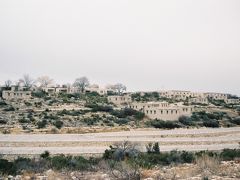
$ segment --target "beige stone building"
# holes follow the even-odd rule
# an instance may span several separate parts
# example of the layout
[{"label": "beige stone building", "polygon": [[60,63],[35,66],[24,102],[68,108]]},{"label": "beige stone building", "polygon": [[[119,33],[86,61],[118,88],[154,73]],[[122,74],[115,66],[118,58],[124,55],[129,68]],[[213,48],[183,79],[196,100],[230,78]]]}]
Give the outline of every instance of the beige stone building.
[{"label": "beige stone building", "polygon": [[240,104],[240,100],[238,99],[226,99],[225,102],[227,104]]},{"label": "beige stone building", "polygon": [[207,98],[205,97],[196,97],[192,98],[189,98],[188,102],[189,101],[191,103],[205,104],[208,104],[209,103]]},{"label": "beige stone building", "polygon": [[188,98],[200,97],[204,97],[204,94],[202,93],[188,91],[174,90],[171,90],[167,91],[159,91],[159,95],[162,97],[171,98],[169,99],[185,100]]},{"label": "beige stone building", "polygon": [[210,98],[217,100],[225,100],[229,98],[227,97],[231,96],[229,94],[221,93],[204,93],[205,97]]},{"label": "beige stone building", "polygon": [[132,102],[132,99],[130,95],[126,94],[127,95],[120,95],[122,96],[118,95],[108,96],[108,101],[118,106],[125,106]]},{"label": "beige stone building", "polygon": [[12,85],[11,90],[3,90],[2,94],[2,98],[6,100],[12,100],[19,99],[23,99],[23,100],[31,98],[31,91],[27,91],[23,89],[25,88],[21,87],[13,86]]},{"label": "beige stone building", "polygon": [[193,111],[193,107],[189,106],[184,106],[181,104],[169,104],[166,102],[145,102],[147,103],[139,102],[132,102],[129,107],[131,108],[145,113],[145,115],[151,119],[169,120],[171,121],[178,120],[178,118],[184,115],[185,116],[191,116]]}]

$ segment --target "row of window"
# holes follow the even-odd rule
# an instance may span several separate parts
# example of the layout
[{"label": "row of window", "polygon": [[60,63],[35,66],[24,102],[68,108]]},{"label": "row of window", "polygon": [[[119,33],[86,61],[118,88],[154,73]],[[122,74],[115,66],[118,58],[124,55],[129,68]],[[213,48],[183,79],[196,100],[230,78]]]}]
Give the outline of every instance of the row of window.
[{"label": "row of window", "polygon": [[[175,114],[173,113],[178,114],[178,110],[160,110],[160,113],[163,114],[164,114],[164,112],[167,114]],[[156,110],[146,110],[146,114],[156,114]]]}]

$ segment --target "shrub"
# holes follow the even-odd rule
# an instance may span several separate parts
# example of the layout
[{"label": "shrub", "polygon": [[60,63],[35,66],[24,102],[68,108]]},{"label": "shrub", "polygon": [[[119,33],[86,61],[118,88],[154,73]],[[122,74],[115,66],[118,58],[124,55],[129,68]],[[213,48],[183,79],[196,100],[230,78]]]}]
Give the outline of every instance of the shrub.
[{"label": "shrub", "polygon": [[8,104],[4,101],[0,101],[0,108],[2,106],[6,106]]},{"label": "shrub", "polygon": [[240,125],[240,117],[236,117],[236,118],[230,120],[230,122],[235,124]]},{"label": "shrub", "polygon": [[24,117],[21,119],[19,119],[19,123],[29,123],[29,120]]},{"label": "shrub", "polygon": [[203,126],[208,127],[210,127],[215,128],[220,127],[219,122],[217,120],[213,120],[209,119],[210,120],[204,120],[203,122]]},{"label": "shrub", "polygon": [[7,124],[7,121],[2,119],[0,119],[0,124]]},{"label": "shrub", "polygon": [[44,159],[45,159],[49,158],[50,154],[49,151],[46,151],[39,156]]},{"label": "shrub", "polygon": [[35,97],[40,98],[44,98],[49,95],[47,94],[49,93],[47,93],[43,91],[35,91],[37,92],[32,92],[32,96]]},{"label": "shrub", "polygon": [[15,167],[13,163],[8,161],[9,160],[1,159],[0,160],[0,174],[7,174],[5,175],[12,174],[16,174],[16,165]]},{"label": "shrub", "polygon": [[113,110],[111,106],[102,105],[94,104],[86,104],[85,106],[92,109],[92,112],[111,112]]},{"label": "shrub", "polygon": [[146,145],[146,149],[148,154],[153,153],[158,153],[156,154],[160,153],[160,149],[159,144],[157,141],[156,143],[152,144],[154,143],[149,143]]},{"label": "shrub", "polygon": [[38,129],[45,128],[47,124],[47,121],[45,120],[41,120],[43,121],[38,121],[37,123]]},{"label": "shrub", "polygon": [[4,111],[15,111],[15,108],[12,106],[9,107],[4,109]]},{"label": "shrub", "polygon": [[126,118],[118,118],[120,119],[116,119],[115,122],[116,123],[120,125],[124,125],[129,123],[127,122],[130,122],[130,120]]},{"label": "shrub", "polygon": [[177,123],[179,122],[172,121],[168,121],[158,120],[157,119],[147,122],[147,125],[152,126],[155,128],[170,129],[178,128],[182,127]]},{"label": "shrub", "polygon": [[58,120],[53,123],[58,129],[61,129],[63,125],[63,122],[59,120]]},{"label": "shrub", "polygon": [[178,121],[183,124],[189,126],[191,126],[195,124],[193,123],[191,118],[186,116],[182,116],[180,117],[179,117]]},{"label": "shrub", "polygon": [[220,158],[221,156],[222,160],[228,161],[226,160],[234,160],[236,158],[240,158],[240,149],[224,149],[220,154]]},{"label": "shrub", "polygon": [[51,158],[51,166],[56,169],[59,170],[63,169],[64,168],[68,167],[69,163],[70,163],[71,157],[64,157],[66,156],[62,154],[62,155],[55,156]]}]

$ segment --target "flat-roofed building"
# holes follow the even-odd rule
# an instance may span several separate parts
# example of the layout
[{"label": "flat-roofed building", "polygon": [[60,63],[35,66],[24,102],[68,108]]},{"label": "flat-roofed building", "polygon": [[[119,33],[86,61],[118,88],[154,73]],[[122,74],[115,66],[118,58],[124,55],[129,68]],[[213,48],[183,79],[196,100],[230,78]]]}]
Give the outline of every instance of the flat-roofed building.
[{"label": "flat-roofed building", "polygon": [[18,90],[16,87],[14,87],[10,90],[3,90],[2,93],[2,98],[6,100],[22,99],[24,100],[27,99],[31,98],[31,91]]},{"label": "flat-roofed building", "polygon": [[193,111],[193,107],[191,106],[184,106],[181,104],[169,104],[166,102],[134,102],[129,105],[130,109],[131,108],[145,113],[146,116],[151,119],[156,119],[163,120],[167,121],[167,120],[171,121],[178,120],[178,118],[184,115],[185,116],[191,116]]},{"label": "flat-roofed building", "polygon": [[126,94],[127,95],[118,95],[108,96],[108,98],[107,98],[109,102],[111,102],[116,105],[120,106],[125,105],[127,105],[132,102],[132,99],[130,95]]}]

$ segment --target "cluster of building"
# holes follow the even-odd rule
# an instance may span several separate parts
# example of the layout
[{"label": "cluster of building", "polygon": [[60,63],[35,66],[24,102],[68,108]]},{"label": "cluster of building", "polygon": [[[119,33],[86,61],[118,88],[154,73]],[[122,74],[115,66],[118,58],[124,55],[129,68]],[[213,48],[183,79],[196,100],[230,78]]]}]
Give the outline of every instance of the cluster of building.
[{"label": "cluster of building", "polygon": [[[165,101],[159,102],[161,101],[155,102],[137,102],[132,101],[131,94],[124,94],[126,95],[118,96],[110,96],[108,97],[108,101],[120,107],[128,107],[142,112],[146,114],[145,115],[151,119],[172,120],[177,120],[179,117],[184,116],[191,116],[193,111],[194,111],[194,107],[190,105],[188,106],[182,105],[185,103],[175,103],[169,104],[169,103]],[[159,96],[171,99],[175,99],[184,102],[188,101],[189,103],[198,104],[209,104],[209,99],[219,100],[223,100],[225,103],[230,104],[238,104],[240,103],[240,99],[238,97],[232,98],[231,94],[215,93],[198,93],[187,91],[177,91],[174,90],[170,91],[161,91],[159,92]],[[140,95],[142,96],[146,93],[141,91]]]},{"label": "cluster of building", "polygon": [[127,95],[119,96],[110,96],[108,97],[108,101],[113,103],[118,106],[123,107],[127,107],[144,113],[148,118],[152,119],[171,120],[176,120],[181,116],[191,116],[191,115],[193,111],[193,107],[191,106],[185,106],[181,103],[173,104],[168,104],[170,103],[163,101],[165,102],[134,102],[129,94],[125,94]]},{"label": "cluster of building", "polygon": [[[85,88],[84,92],[95,92],[101,95],[107,95],[108,101],[120,107],[127,107],[143,112],[147,116],[152,119],[173,120],[177,120],[181,116],[190,116],[194,110],[193,106],[185,106],[181,103],[170,104],[164,101],[162,102],[136,102],[132,101],[131,93],[127,93],[122,95],[108,95],[110,94],[116,94],[116,90],[109,88],[101,88],[97,85],[92,85]],[[208,104],[210,99],[218,100],[222,100],[228,104],[240,104],[240,99],[229,94],[219,93],[199,93],[188,91],[180,91],[172,90],[170,91],[162,91],[158,92],[160,97],[163,97],[171,99],[175,99],[183,102],[187,101],[191,103]],[[23,87],[19,86],[11,86],[13,87],[2,89],[2,98],[6,100],[19,99],[26,100],[30,98],[33,91],[37,91],[41,90],[50,94],[61,93],[83,93],[80,88],[68,86],[47,87],[39,88],[34,87],[29,90]],[[144,95],[144,92],[142,92],[141,95]]]},{"label": "cluster of building", "polygon": [[101,95],[114,94],[116,94],[116,90],[113,89],[109,87],[110,88],[102,88],[97,85],[92,85],[85,88],[83,92],[82,91],[80,88],[76,87],[63,85],[64,86],[50,87],[33,87],[29,90],[21,86],[12,86],[8,88],[2,88],[2,98],[7,100],[18,99],[27,99],[31,98],[32,91],[33,92],[38,91],[42,91],[47,93],[50,94],[67,93],[70,94],[77,93],[95,92]]}]

